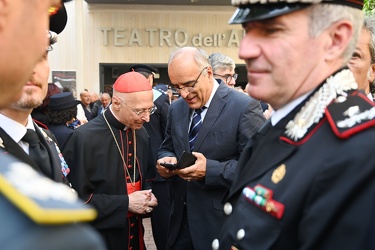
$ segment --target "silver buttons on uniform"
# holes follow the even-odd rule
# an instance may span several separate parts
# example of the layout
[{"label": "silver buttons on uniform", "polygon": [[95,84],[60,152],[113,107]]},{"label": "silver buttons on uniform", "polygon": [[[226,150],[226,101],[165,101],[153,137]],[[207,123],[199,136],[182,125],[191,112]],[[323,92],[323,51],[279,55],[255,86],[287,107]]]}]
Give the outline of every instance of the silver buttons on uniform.
[{"label": "silver buttons on uniform", "polygon": [[230,215],[232,212],[232,206],[228,201],[224,206],[224,212],[226,215]]},{"label": "silver buttons on uniform", "polygon": [[242,240],[245,236],[245,230],[244,229],[240,229],[239,231],[238,229],[237,236],[237,240]]},{"label": "silver buttons on uniform", "polygon": [[219,240],[218,239],[214,239],[212,243],[212,249],[214,250],[218,250],[219,248]]}]

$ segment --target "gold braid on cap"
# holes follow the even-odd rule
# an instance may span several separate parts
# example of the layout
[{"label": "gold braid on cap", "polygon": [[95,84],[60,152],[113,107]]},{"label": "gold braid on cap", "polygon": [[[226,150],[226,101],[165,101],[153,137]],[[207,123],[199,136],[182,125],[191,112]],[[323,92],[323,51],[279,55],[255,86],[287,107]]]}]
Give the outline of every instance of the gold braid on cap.
[{"label": "gold braid on cap", "polygon": [[[240,5],[255,4],[259,3],[259,4],[278,3],[284,2],[287,3],[298,3],[296,2],[303,3],[309,3],[314,4],[321,3],[323,0],[232,0],[232,5],[239,7]],[[330,0],[324,0],[326,1],[332,1]]]}]

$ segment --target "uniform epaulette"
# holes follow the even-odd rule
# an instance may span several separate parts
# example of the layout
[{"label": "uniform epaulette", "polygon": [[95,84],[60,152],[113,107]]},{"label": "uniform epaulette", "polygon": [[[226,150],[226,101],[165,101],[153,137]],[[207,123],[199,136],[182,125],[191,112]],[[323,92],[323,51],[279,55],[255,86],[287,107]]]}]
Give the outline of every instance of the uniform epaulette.
[{"label": "uniform epaulette", "polygon": [[60,224],[76,222],[89,221],[95,219],[97,214],[96,210],[86,205],[80,200],[75,192],[66,185],[54,182],[48,178],[44,177],[25,164],[20,162],[14,162],[0,167],[0,193],[3,195],[16,207],[32,220],[39,224]]},{"label": "uniform epaulette", "polygon": [[326,109],[326,115],[329,123],[332,129],[336,136],[342,139],[346,139],[353,135],[370,127],[375,126],[375,106],[373,102],[366,96],[360,92],[356,91],[346,97],[342,96],[337,97]]}]

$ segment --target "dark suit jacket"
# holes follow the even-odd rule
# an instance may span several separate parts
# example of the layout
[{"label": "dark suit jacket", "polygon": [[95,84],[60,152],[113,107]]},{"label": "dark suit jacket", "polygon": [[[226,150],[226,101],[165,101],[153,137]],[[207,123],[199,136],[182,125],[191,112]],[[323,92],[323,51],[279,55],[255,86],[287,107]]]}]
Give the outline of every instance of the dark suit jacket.
[{"label": "dark suit jacket", "polygon": [[[45,129],[40,128],[34,123],[35,129],[41,142],[46,148],[48,152],[50,158],[52,171],[52,175],[47,177],[55,181],[68,183],[67,179],[63,178],[62,171],[61,163],[61,159],[56,149],[55,143],[56,139],[51,132]],[[39,172],[41,172],[41,169],[37,165],[21,147],[0,127],[0,136],[3,140],[4,150],[16,157],[23,162],[29,165],[34,169]],[[42,134],[45,132],[46,136]]]},{"label": "dark suit jacket", "polygon": [[101,105],[101,101],[99,100],[95,101],[95,102],[90,104],[91,108],[91,115],[92,119],[96,117],[98,114],[98,110]]},{"label": "dark suit jacket", "polygon": [[[169,245],[173,245],[179,231],[182,219],[185,200],[191,236],[195,249],[211,249],[211,243],[218,231],[220,219],[222,215],[222,206],[221,201],[233,178],[239,156],[250,137],[261,127],[265,120],[259,102],[242,93],[228,87],[224,84],[220,84],[209,106],[195,144],[194,150],[201,153],[207,158],[206,175],[204,181],[194,181],[188,182],[177,176],[174,177],[172,190],[173,194],[173,200],[170,224]],[[191,110],[184,99],[180,98],[171,104],[169,109],[166,138],[161,147],[158,155],[159,159],[168,156],[180,157],[183,151],[190,151],[188,135],[190,115]]]},{"label": "dark suit jacket", "polygon": [[[151,151],[154,165],[156,165],[158,155],[158,151],[165,137],[165,130],[167,122],[168,110],[170,105],[169,102],[169,97],[167,94],[163,94],[153,102],[157,109],[155,113],[150,116],[150,121],[143,125],[147,131],[150,137]],[[158,173],[157,176],[156,181],[162,181],[164,180]]]},{"label": "dark suit jacket", "polygon": [[85,115],[87,119],[87,121],[89,121],[93,118],[92,115],[91,111],[87,109],[87,107],[81,102],[82,107],[84,111]]}]

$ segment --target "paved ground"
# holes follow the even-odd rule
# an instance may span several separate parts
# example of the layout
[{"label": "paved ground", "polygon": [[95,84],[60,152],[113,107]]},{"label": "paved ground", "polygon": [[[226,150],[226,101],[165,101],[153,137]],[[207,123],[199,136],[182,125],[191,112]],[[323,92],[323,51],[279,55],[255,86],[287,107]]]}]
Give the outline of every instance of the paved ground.
[{"label": "paved ground", "polygon": [[145,230],[144,240],[146,245],[147,250],[157,250],[157,249],[155,245],[152,233],[150,218],[145,218],[147,219],[143,219],[143,223]]}]

